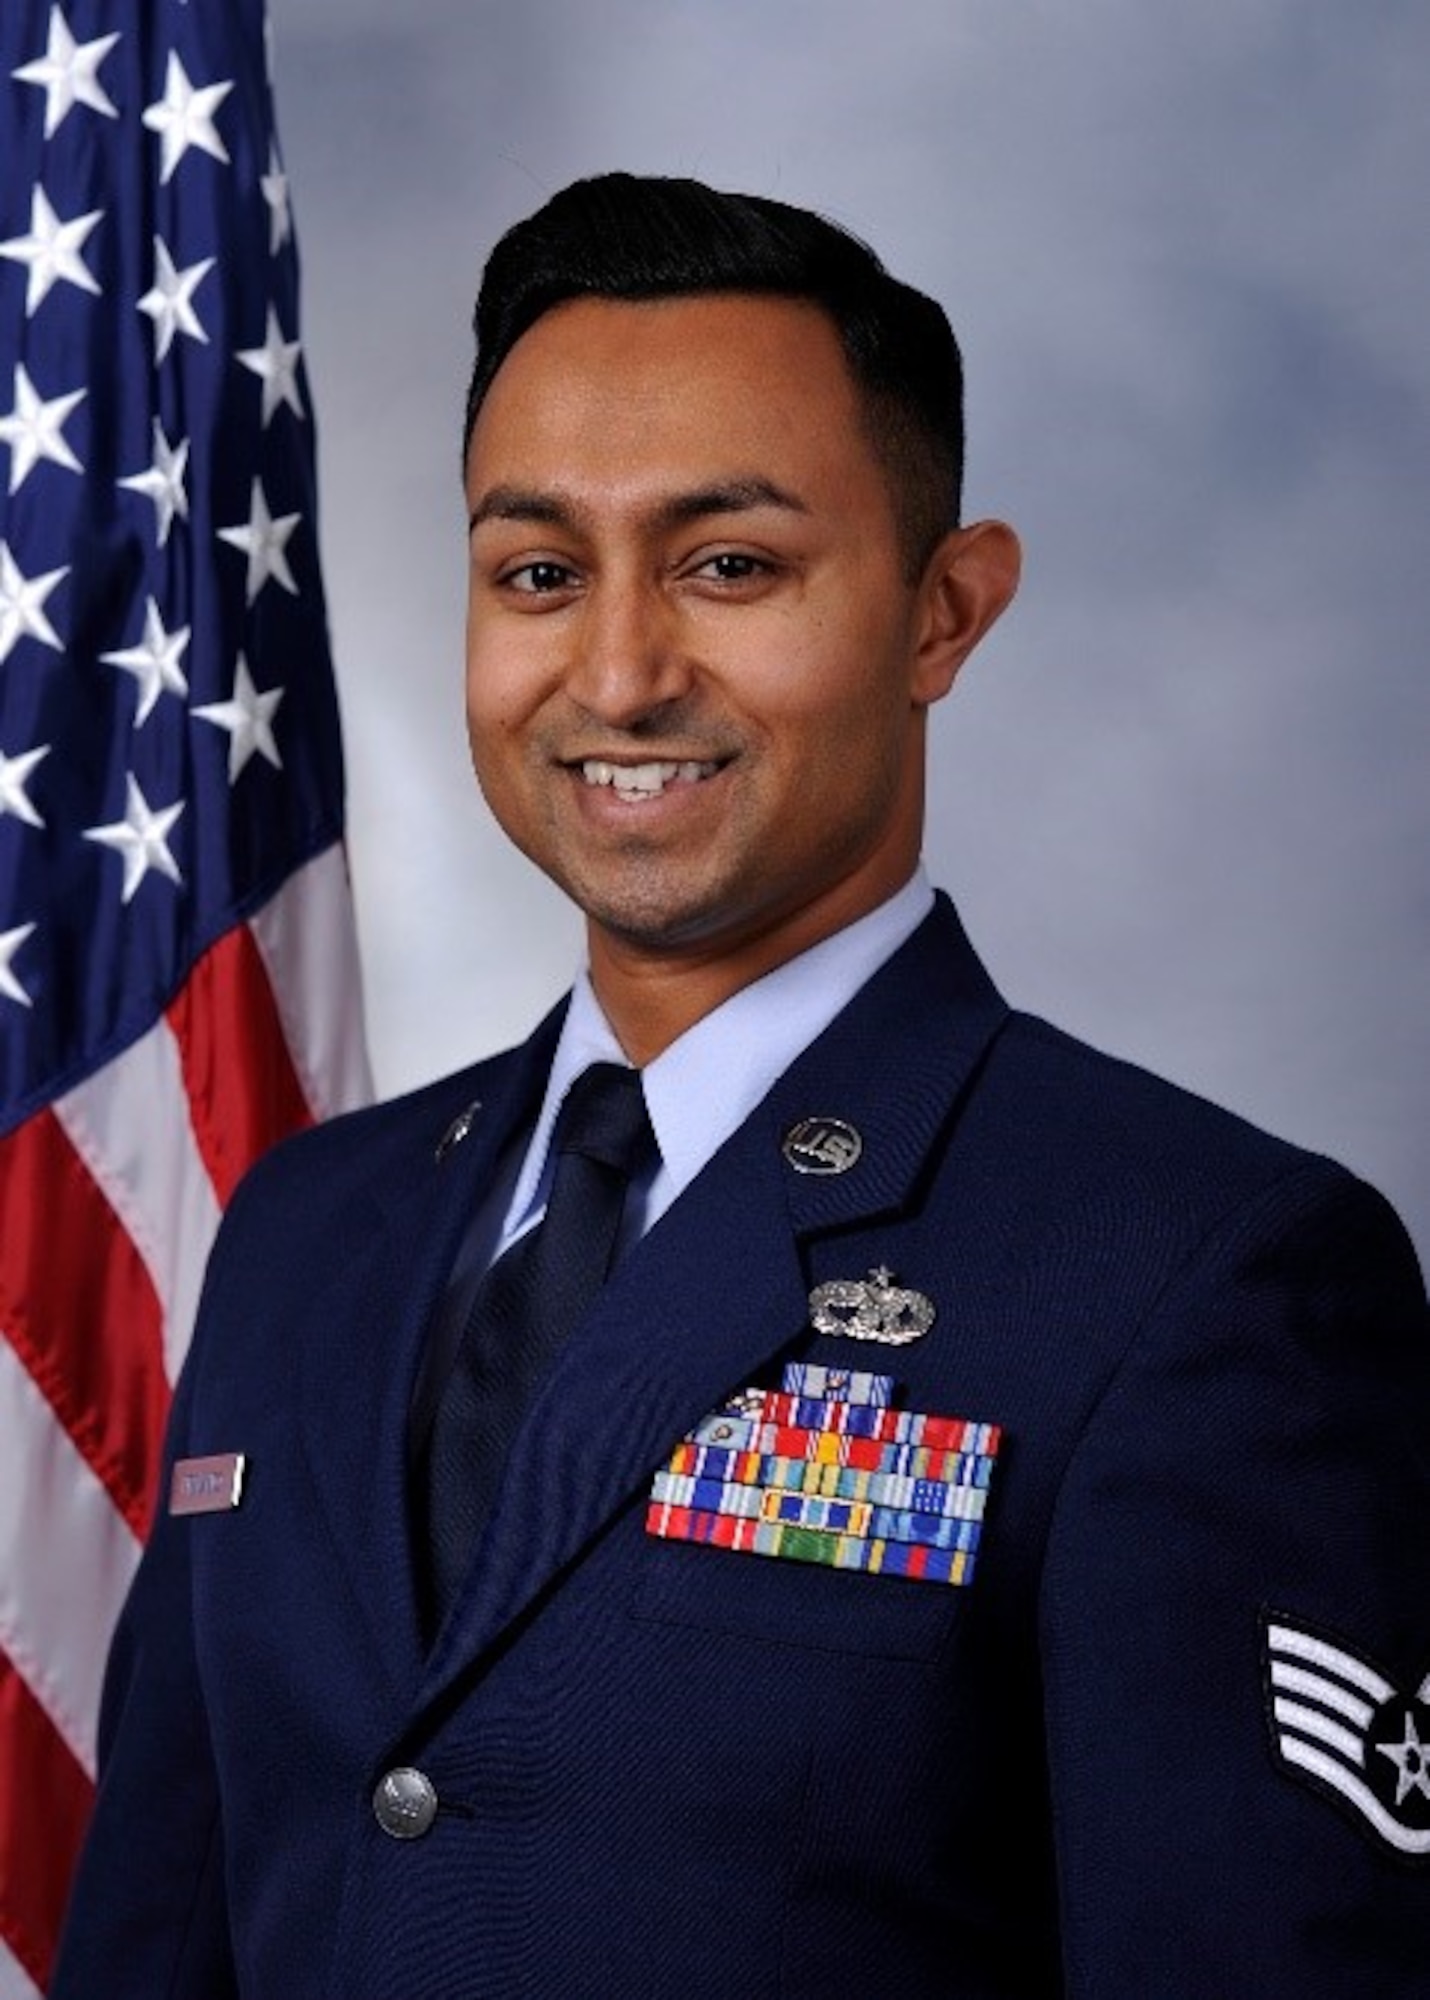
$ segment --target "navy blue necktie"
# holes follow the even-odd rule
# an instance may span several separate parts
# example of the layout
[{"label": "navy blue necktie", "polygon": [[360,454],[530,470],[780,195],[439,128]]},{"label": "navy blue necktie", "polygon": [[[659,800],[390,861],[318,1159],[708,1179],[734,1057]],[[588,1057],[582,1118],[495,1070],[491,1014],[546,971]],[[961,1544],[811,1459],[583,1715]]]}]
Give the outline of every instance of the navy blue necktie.
[{"label": "navy blue necktie", "polygon": [[436,1412],[425,1466],[431,1625],[435,1632],[464,1574],[481,1527],[493,1505],[512,1440],[561,1344],[594,1298],[611,1266],[629,1181],[650,1161],[656,1148],[637,1070],[601,1062],[587,1069],[572,1085],[561,1108],[552,1142],[556,1165],[544,1218],[494,1263],[477,1290]]}]

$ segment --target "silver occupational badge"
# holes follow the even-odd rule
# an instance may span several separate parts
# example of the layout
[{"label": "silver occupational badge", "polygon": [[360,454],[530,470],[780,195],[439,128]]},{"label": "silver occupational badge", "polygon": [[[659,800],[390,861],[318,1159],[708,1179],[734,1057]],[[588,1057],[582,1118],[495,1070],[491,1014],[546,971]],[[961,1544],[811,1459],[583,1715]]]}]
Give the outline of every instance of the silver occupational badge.
[{"label": "silver occupational badge", "polygon": [[809,1175],[837,1175],[845,1173],[856,1164],[862,1152],[863,1142],[858,1130],[845,1120],[830,1116],[813,1116],[801,1120],[786,1132],[782,1147],[784,1158],[798,1172]]},{"label": "silver occupational badge", "polygon": [[865,1281],[837,1280],[816,1287],[809,1295],[810,1324],[820,1333],[895,1346],[906,1345],[926,1334],[936,1315],[932,1300],[919,1292],[895,1286],[891,1270],[882,1266],[872,1269]]}]

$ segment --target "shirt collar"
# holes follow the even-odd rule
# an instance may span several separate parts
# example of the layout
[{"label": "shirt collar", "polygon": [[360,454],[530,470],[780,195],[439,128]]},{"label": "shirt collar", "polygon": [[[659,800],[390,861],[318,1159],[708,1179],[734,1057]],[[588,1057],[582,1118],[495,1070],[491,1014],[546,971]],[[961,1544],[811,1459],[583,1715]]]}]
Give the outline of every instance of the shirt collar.
[{"label": "shirt collar", "polygon": [[[933,889],[921,863],[909,881],[881,906],[740,990],[685,1032],[643,1071],[643,1086],[661,1161],[645,1192],[643,1227],[648,1227],[695,1177],[791,1064],[915,930],[933,907]],[[628,1062],[583,970],[577,978],[550,1071],[546,1092],[507,1211],[503,1244],[528,1224],[544,1199],[548,1149],[561,1102],[574,1079],[594,1061]]]}]

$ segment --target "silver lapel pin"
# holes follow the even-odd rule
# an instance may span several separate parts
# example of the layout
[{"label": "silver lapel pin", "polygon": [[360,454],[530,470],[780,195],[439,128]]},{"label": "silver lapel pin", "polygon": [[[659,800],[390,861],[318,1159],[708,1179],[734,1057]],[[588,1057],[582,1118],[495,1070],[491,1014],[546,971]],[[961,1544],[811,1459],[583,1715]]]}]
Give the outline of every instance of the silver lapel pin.
[{"label": "silver lapel pin", "polygon": [[799,1121],[786,1132],[782,1146],[783,1155],[787,1163],[800,1174],[821,1176],[840,1175],[850,1170],[857,1162],[863,1150],[862,1137],[856,1128],[846,1120],[831,1116],[812,1116]]}]

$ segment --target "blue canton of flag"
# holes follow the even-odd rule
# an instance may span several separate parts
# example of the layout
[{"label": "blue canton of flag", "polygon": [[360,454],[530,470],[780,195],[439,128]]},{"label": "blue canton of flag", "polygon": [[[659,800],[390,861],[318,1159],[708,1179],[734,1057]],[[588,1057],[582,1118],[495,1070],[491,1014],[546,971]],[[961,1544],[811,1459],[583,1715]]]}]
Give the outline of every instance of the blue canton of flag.
[{"label": "blue canton of flag", "polygon": [[3,34],[9,103],[0,214],[0,435],[8,454],[0,575],[0,1103],[6,1126],[123,1046],[173,995],[203,948],[342,832],[343,767],[317,552],[311,422],[297,321],[298,272],[285,178],[273,139],[263,58],[241,48],[266,32],[258,4],[53,7],[36,45],[42,10],[8,3]]}]

